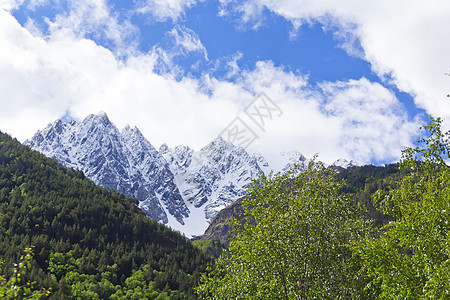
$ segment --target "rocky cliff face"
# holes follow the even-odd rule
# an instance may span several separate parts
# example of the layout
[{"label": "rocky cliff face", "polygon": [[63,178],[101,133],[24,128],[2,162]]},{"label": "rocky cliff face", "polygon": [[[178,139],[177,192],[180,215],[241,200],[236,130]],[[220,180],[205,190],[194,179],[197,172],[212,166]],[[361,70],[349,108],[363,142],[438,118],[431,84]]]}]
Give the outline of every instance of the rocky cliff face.
[{"label": "rocky cliff face", "polygon": [[175,147],[173,150],[164,145],[160,151],[169,164],[178,186],[185,200],[195,208],[204,207],[206,217],[209,221],[222,209],[247,193],[246,190],[252,179],[259,177],[262,172],[257,163],[256,159],[248,154],[243,148],[237,147],[227,142],[220,138],[219,137],[196,153],[187,147]]},{"label": "rocky cliff face", "polygon": [[102,113],[96,115],[90,115],[83,121],[79,123],[75,122],[68,123],[58,120],[35,134],[32,139],[26,141],[25,144],[49,157],[56,159],[64,165],[82,171],[95,183],[108,189],[113,189],[139,199],[139,207],[150,217],[168,223],[168,213],[182,224],[184,218],[188,217],[189,211],[184,202],[177,187],[174,182],[174,178],[165,160],[153,146],[145,139],[137,128],[126,127],[120,132],[115,125],[111,123],[106,114]]},{"label": "rocky cliff face", "polygon": [[242,220],[243,207],[241,203],[242,198],[236,201],[223,209],[215,216],[207,228],[204,234],[196,237],[193,239],[210,240],[217,240],[221,242],[224,246],[228,247],[230,242],[231,236],[230,232],[232,227],[228,221],[233,219]]},{"label": "rocky cliff face", "polygon": [[246,194],[246,187],[252,179],[258,177],[261,171],[254,157],[249,156],[243,148],[236,147],[218,138],[197,152],[185,146],[178,146],[173,149],[164,144],[158,152],[138,129],[127,126],[121,131],[111,122],[104,112],[97,115],[90,115],[81,122],[66,123],[58,120],[39,131],[30,139],[25,144],[49,157],[56,159],[64,165],[84,172],[86,176],[99,185],[134,197],[139,200],[139,206],[147,216],[163,222],[189,236],[202,234],[214,216],[223,208]]},{"label": "rocky cliff face", "polygon": [[[212,220],[221,210],[247,194],[247,186],[263,172],[270,172],[271,166],[261,154],[249,155],[243,148],[235,146],[219,137],[198,151],[182,145],[171,148],[164,144],[157,151],[137,128],[126,127],[120,132],[104,112],[97,115],[90,115],[81,122],[72,122],[68,123],[58,120],[39,131],[30,139],[25,144],[49,157],[56,159],[64,165],[84,172],[86,176],[99,185],[109,189],[113,189],[139,199],[139,206],[147,216],[165,223],[190,237],[202,234]],[[280,171],[284,172],[296,163],[305,169],[310,161],[297,151],[280,154]],[[355,163],[342,160],[336,162],[336,168],[342,168]]]}]

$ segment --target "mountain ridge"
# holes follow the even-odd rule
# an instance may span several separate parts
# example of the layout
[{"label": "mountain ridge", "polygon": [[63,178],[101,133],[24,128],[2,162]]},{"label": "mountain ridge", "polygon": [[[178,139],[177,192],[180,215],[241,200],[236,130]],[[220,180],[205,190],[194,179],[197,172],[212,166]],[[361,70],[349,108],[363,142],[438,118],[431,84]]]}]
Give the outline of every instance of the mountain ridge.
[{"label": "mountain ridge", "polygon": [[[60,119],[48,125],[45,129],[36,133],[32,139],[25,141],[25,145],[44,154],[50,158],[54,158],[66,166],[81,170],[98,185],[124,193],[138,199],[140,208],[150,217],[168,223],[166,208],[180,223],[188,212],[175,186],[172,182],[172,174],[157,150],[146,140],[137,128],[133,129],[127,127],[120,131],[111,123],[105,112],[97,115],[90,115],[81,122],[64,123]],[[178,205],[170,207],[168,203],[169,199]]]},{"label": "mountain ridge", "polygon": [[[32,138],[23,143],[29,147],[57,160],[64,165],[82,171],[95,183],[108,189],[114,189],[139,200],[139,206],[147,216],[167,224],[171,227],[191,237],[202,234],[219,211],[247,194],[247,187],[253,179],[270,170],[270,165],[260,153],[250,154],[243,148],[235,146],[219,137],[197,151],[185,146],[176,146],[172,148],[165,143],[157,150],[143,135],[137,127],[125,126],[121,131],[110,121],[106,113],[101,112],[96,115],[90,114],[81,122],[56,120],[45,128],[36,132]],[[297,151],[282,153],[284,171],[296,163],[306,169],[309,160]],[[341,161],[338,167],[345,167]]]}]

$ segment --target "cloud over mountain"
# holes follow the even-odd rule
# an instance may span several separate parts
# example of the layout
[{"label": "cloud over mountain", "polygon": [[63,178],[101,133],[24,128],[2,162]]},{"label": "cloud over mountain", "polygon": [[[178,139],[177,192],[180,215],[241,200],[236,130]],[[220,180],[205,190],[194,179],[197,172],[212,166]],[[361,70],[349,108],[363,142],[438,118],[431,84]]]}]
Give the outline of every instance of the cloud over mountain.
[{"label": "cloud over mountain", "polygon": [[[330,162],[342,156],[364,162],[388,162],[398,159],[400,150],[415,140],[416,130],[424,120],[409,111],[415,104],[402,102],[394,90],[398,89],[411,95],[418,105],[427,111],[446,117],[450,110],[444,100],[448,86],[446,53],[450,50],[446,37],[449,6],[445,1],[432,1],[426,5],[419,1],[391,3],[385,0],[376,4],[324,1],[219,1],[215,17],[237,25],[237,16],[246,16],[244,22],[254,22],[252,26],[236,29],[236,35],[243,30],[259,30],[273,14],[290,22],[296,39],[302,39],[301,24],[321,24],[325,31],[333,32],[337,44],[350,54],[368,62],[374,73],[357,78],[312,81],[307,72],[265,58],[245,65],[246,51],[217,58],[210,54],[211,41],[192,29],[192,23],[183,22],[195,8],[207,4],[195,1],[142,1],[124,9],[120,3],[90,0],[79,2],[65,1],[58,7],[46,2],[26,1],[4,1],[0,10],[0,88],[2,92],[0,119],[0,128],[23,140],[51,120],[65,116],[79,120],[89,113],[105,110],[122,128],[131,119],[157,146],[165,142],[172,145],[183,144],[198,149],[218,135],[238,116],[244,116],[243,111],[261,91],[265,93],[284,111],[282,117],[272,120],[264,131],[254,128],[258,138],[251,146],[251,151],[278,153],[283,150],[298,149],[308,156],[320,151],[320,158]],[[143,36],[151,34],[145,22],[160,23],[160,35],[172,38],[170,46],[157,43],[142,45]],[[226,68],[221,75],[216,72],[224,61]],[[52,12],[47,16],[39,11],[44,8]],[[251,126],[251,119],[244,122]]]}]

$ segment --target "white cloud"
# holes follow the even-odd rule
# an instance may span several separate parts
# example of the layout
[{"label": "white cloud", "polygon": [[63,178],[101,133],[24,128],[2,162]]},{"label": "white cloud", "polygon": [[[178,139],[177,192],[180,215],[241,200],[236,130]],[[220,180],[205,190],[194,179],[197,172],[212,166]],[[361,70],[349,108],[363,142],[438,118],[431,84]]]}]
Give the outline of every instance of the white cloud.
[{"label": "white cloud", "polygon": [[297,149],[310,157],[320,151],[319,158],[328,161],[341,157],[348,157],[363,163],[374,161],[395,161],[400,155],[403,148],[410,145],[417,133],[421,119],[408,120],[408,116],[394,94],[380,84],[371,82],[365,78],[343,82],[323,82],[318,90],[313,89],[302,75],[286,72],[281,67],[276,67],[270,62],[259,62],[253,71],[243,73],[242,84],[252,91],[264,91],[283,111],[282,116],[267,122],[268,126],[264,132],[255,127],[259,138],[255,143],[252,150],[272,155],[280,152],[280,148],[286,151]]},{"label": "white cloud", "polygon": [[232,78],[240,74],[240,69],[237,62],[243,58],[243,54],[241,52],[237,52],[227,59],[229,60],[226,61],[227,75],[226,73],[227,78]]},{"label": "white cloud", "polygon": [[136,47],[136,37],[139,33],[139,29],[126,20],[119,20],[119,16],[111,10],[107,4],[106,0],[89,0],[83,1],[69,0],[68,3],[69,8],[67,12],[56,15],[54,20],[47,19],[50,34],[53,38],[58,36],[62,38],[70,35],[76,38],[81,38],[89,36],[93,36],[98,40],[104,40],[110,47],[116,51],[118,55],[126,55],[133,51]]},{"label": "white cloud", "polygon": [[275,67],[273,63],[269,61],[260,61],[256,63],[255,71],[244,71],[243,76],[244,86],[255,92],[258,91],[263,91],[269,88],[282,93],[301,93],[307,84],[307,78],[295,74],[291,71],[285,72],[282,67]]},{"label": "white cloud", "polygon": [[[45,38],[31,36],[10,14],[0,10],[0,88],[2,92],[2,109],[0,113],[0,128],[23,140],[31,136],[37,129],[41,128],[51,121],[62,116],[67,111],[74,117],[81,119],[90,114],[104,109],[119,126],[135,122],[156,145],[166,142],[174,144],[182,143],[194,145],[198,147],[206,143],[216,135],[228,118],[232,118],[237,111],[234,104],[222,89],[220,83],[215,84],[218,93],[214,98],[201,93],[198,80],[186,78],[178,82],[169,74],[159,75],[153,72],[158,59],[155,53],[132,56],[125,61],[119,61],[113,53],[89,40],[70,35],[64,36],[59,34]],[[203,126],[205,119],[209,121],[208,127]],[[195,134],[200,127],[203,134]],[[25,117],[24,110],[30,111]],[[239,94],[237,91],[229,94]]]},{"label": "white cloud", "polygon": [[32,10],[34,10],[38,7],[42,6],[50,1],[48,0],[28,0],[27,3],[27,7]]},{"label": "white cloud", "polygon": [[[38,129],[67,113],[81,120],[88,114],[104,110],[120,128],[128,123],[138,126],[156,147],[165,142],[171,145],[184,144],[198,149],[216,137],[250,103],[257,94],[263,91],[283,110],[282,116],[270,122],[264,132],[255,128],[259,138],[249,150],[267,153],[278,153],[282,150],[296,149],[309,156],[317,152],[321,154],[320,158],[329,161],[341,157],[354,158],[364,162],[371,160],[390,160],[399,156],[401,147],[409,144],[418,125],[416,120],[409,121],[393,94],[382,85],[363,79],[346,82],[323,83],[320,90],[312,88],[304,75],[275,66],[271,61],[259,61],[253,70],[240,70],[236,63],[240,58],[239,54],[232,58],[230,68],[234,81],[219,79],[207,74],[199,79],[188,77],[177,77],[169,72],[154,72],[166,52],[131,53],[124,59],[117,59],[118,55],[82,36],[92,28],[90,24],[102,24],[111,18],[107,8],[102,9],[101,2],[97,2],[99,11],[92,14],[93,22],[88,24],[79,23],[76,17],[86,13],[86,7],[55,20],[52,24],[58,24],[47,37],[32,34],[24,28],[6,11],[0,9],[0,88],[2,92],[0,116],[0,128],[23,140],[31,136]],[[177,26],[173,35],[177,45],[188,51],[206,52],[198,37],[186,28]],[[73,34],[62,34],[68,27]],[[113,16],[111,23],[118,26]]]},{"label": "white cloud", "polygon": [[222,17],[226,17],[230,16],[234,17],[237,16],[238,22],[235,23],[238,29],[243,30],[250,29],[254,30],[258,30],[264,22],[264,5],[256,1],[250,1],[228,0],[219,0],[220,5],[218,15]]},{"label": "white cloud", "polygon": [[185,11],[196,4],[199,1],[195,0],[147,0],[138,2],[138,7],[137,12],[142,14],[146,14],[150,15],[151,19],[154,21],[162,22],[170,19],[174,22],[184,15]]},{"label": "white cloud", "polygon": [[[413,0],[392,1],[388,0],[373,1],[295,0],[260,0],[234,1],[222,0],[226,3],[233,3],[234,7],[228,7],[229,10],[236,10],[235,5],[238,4],[241,8],[249,6],[262,6],[274,13],[284,17],[293,22],[309,22],[316,20],[335,30],[344,48],[351,54],[363,57],[371,63],[374,71],[381,77],[393,82],[401,90],[415,96],[416,104],[425,109],[428,113],[450,118],[450,106],[446,97],[450,89],[449,84],[449,77],[442,76],[450,63],[450,41],[448,37],[450,30],[450,2],[446,0],[433,0],[429,1]],[[363,51],[353,46],[358,38]]]},{"label": "white cloud", "polygon": [[207,53],[206,49],[202,43],[199,37],[195,32],[190,29],[185,27],[186,26],[181,26],[177,25],[168,33],[170,37],[172,37],[174,41],[174,45],[178,54],[186,54],[186,52],[201,52],[204,56],[205,60],[208,60]]},{"label": "white cloud", "polygon": [[[197,54],[204,56],[196,61],[198,66],[202,60],[208,61],[208,54],[198,35],[190,29],[184,26],[176,25],[173,29],[165,33],[165,42],[163,45],[157,44],[147,53],[154,58],[153,70],[160,73],[165,73],[166,75],[170,75],[175,78],[182,78],[185,74],[185,70],[175,63],[175,59],[181,57],[186,57]],[[197,68],[194,64],[191,68]]]},{"label": "white cloud", "polygon": [[[95,73],[83,72],[90,69],[106,64],[117,64],[114,56],[108,51],[95,45],[91,40],[75,40],[70,37],[46,40],[39,37],[34,37],[18,24],[16,20],[4,11],[0,10],[0,39],[1,43],[0,52],[0,89],[2,93],[2,102],[1,121],[2,129],[11,132],[20,137],[30,136],[34,130],[33,126],[43,126],[52,119],[44,120],[45,118],[62,116],[67,109],[82,96],[83,87]],[[15,122],[13,118],[19,118],[21,122]],[[22,124],[16,128],[15,123]],[[33,114],[36,116],[28,118]],[[30,127],[31,122],[35,124]]]},{"label": "white cloud", "polygon": [[338,148],[342,149],[357,161],[366,162],[371,159],[396,159],[403,148],[410,143],[411,136],[417,135],[420,120],[408,121],[408,117],[393,93],[378,83],[371,83],[366,78],[335,83],[325,82],[321,86],[326,98],[322,107],[325,114],[339,120],[341,134]]},{"label": "white cloud", "polygon": [[0,0],[0,9],[7,10],[5,11],[10,11],[19,7],[25,0]]}]

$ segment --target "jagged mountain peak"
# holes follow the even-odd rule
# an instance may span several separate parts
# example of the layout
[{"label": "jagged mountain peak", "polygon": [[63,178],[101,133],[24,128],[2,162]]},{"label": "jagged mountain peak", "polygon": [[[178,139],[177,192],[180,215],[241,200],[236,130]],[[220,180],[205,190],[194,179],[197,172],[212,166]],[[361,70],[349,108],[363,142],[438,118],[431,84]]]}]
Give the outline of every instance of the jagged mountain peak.
[{"label": "jagged mountain peak", "polygon": [[106,113],[102,111],[98,112],[100,113],[95,114],[91,114],[86,117],[83,121],[82,123],[87,124],[92,123],[96,123],[104,125],[102,126],[107,126],[112,125],[112,123]]},{"label": "jagged mountain peak", "polygon": [[122,129],[121,133],[131,132],[130,131],[132,130],[130,125],[128,124],[127,123],[123,129]]},{"label": "jagged mountain peak", "polygon": [[123,139],[128,141],[130,143],[146,148],[151,149],[151,151],[157,151],[154,147],[144,136],[141,132],[136,126],[132,128],[128,125],[126,125],[122,130],[120,134]]},{"label": "jagged mountain peak", "polygon": [[108,122],[112,122],[109,119],[109,118],[106,112],[102,111],[100,111],[95,115],[93,116],[95,116],[99,119],[101,119]]},{"label": "jagged mountain peak", "polygon": [[342,158],[340,158],[331,164],[330,166],[334,167],[338,167],[346,169],[349,168],[359,166],[361,166],[361,164],[353,160],[349,160]]},{"label": "jagged mountain peak", "polygon": [[292,151],[285,152],[281,152],[280,156],[285,157],[289,160],[292,161],[305,161],[306,159],[306,157],[301,153],[295,150],[290,150]]},{"label": "jagged mountain peak", "polygon": [[45,135],[52,131],[57,132],[55,133],[60,133],[65,129],[68,124],[64,122],[60,119],[56,119],[53,123],[48,123],[46,127],[44,129],[40,130],[37,131],[36,134],[40,134]]},{"label": "jagged mountain peak", "polygon": [[265,171],[269,168],[269,164],[264,156],[259,152],[255,152],[253,155],[253,156],[261,169]]},{"label": "jagged mountain peak", "polygon": [[[58,120],[44,130],[48,132],[44,135],[38,132],[31,140],[27,140],[25,144],[49,157],[55,158],[66,166],[81,170],[97,184],[110,189],[114,189],[136,198],[140,201],[139,206],[149,216],[163,222],[168,222],[167,214],[171,214],[177,222],[183,223],[183,218],[187,217],[189,212],[185,205],[178,189],[173,181],[173,175],[164,159],[154,147],[143,136],[137,128],[124,129],[120,132],[103,111],[96,115],[92,114],[86,117],[82,122],[72,124],[62,123]],[[62,126],[66,130],[57,130]]]},{"label": "jagged mountain peak", "polygon": [[128,124],[127,123],[123,129],[122,129],[121,133],[122,135],[127,134],[133,134],[140,137],[145,138],[141,131],[140,131],[138,127],[134,126],[135,127],[132,127]]},{"label": "jagged mountain peak", "polygon": [[201,147],[200,152],[207,153],[215,152],[216,153],[224,153],[233,149],[238,148],[230,142],[229,141],[225,141],[222,137],[219,136],[202,148]]},{"label": "jagged mountain peak", "polygon": [[232,148],[236,147],[231,142],[227,141],[225,141],[222,137],[218,136],[213,140],[206,146],[204,148],[212,147],[219,148]]},{"label": "jagged mountain peak", "polygon": [[[56,120],[24,143],[30,147],[56,159],[66,166],[81,170],[98,185],[124,193],[138,199],[140,208],[150,217],[165,223],[189,236],[202,234],[212,219],[220,210],[248,193],[247,186],[262,173],[276,168],[269,164],[262,154],[249,154],[244,148],[236,146],[220,137],[215,139],[197,151],[185,146],[170,147],[166,144],[162,144],[158,151],[144,136],[138,128],[126,125],[120,132],[104,112],[87,116],[83,121],[67,123],[61,120]],[[309,160],[297,151],[290,151],[277,155],[281,162],[280,168],[274,171],[284,171],[296,163],[306,167]]]},{"label": "jagged mountain peak", "polygon": [[[243,163],[247,164],[250,163],[254,165],[258,168],[256,161],[253,156],[249,155],[244,148],[233,145],[231,142],[225,140],[220,137],[218,137],[194,154],[193,155],[193,161],[196,162],[198,167],[210,166],[215,167],[222,166],[220,169],[223,175],[225,174],[232,164],[238,164]],[[227,166],[224,168],[222,167]]]},{"label": "jagged mountain peak", "polygon": [[56,133],[60,134],[68,127],[66,126],[70,126],[70,125],[64,122],[60,119],[56,120],[51,126],[55,131]]},{"label": "jagged mountain peak", "polygon": [[175,229],[182,231],[191,236],[201,234],[198,228],[206,228],[214,216],[224,207],[247,194],[247,186],[252,180],[260,175],[261,171],[254,157],[249,155],[243,148],[237,147],[221,138],[216,138],[198,151],[192,149],[186,146],[178,146],[171,148],[165,144],[161,145],[160,152],[168,163],[184,199],[192,215],[186,222],[185,227],[175,227]]},{"label": "jagged mountain peak", "polygon": [[169,147],[166,143],[164,143],[160,146],[159,151],[162,155],[163,154],[168,152],[170,148]]}]

